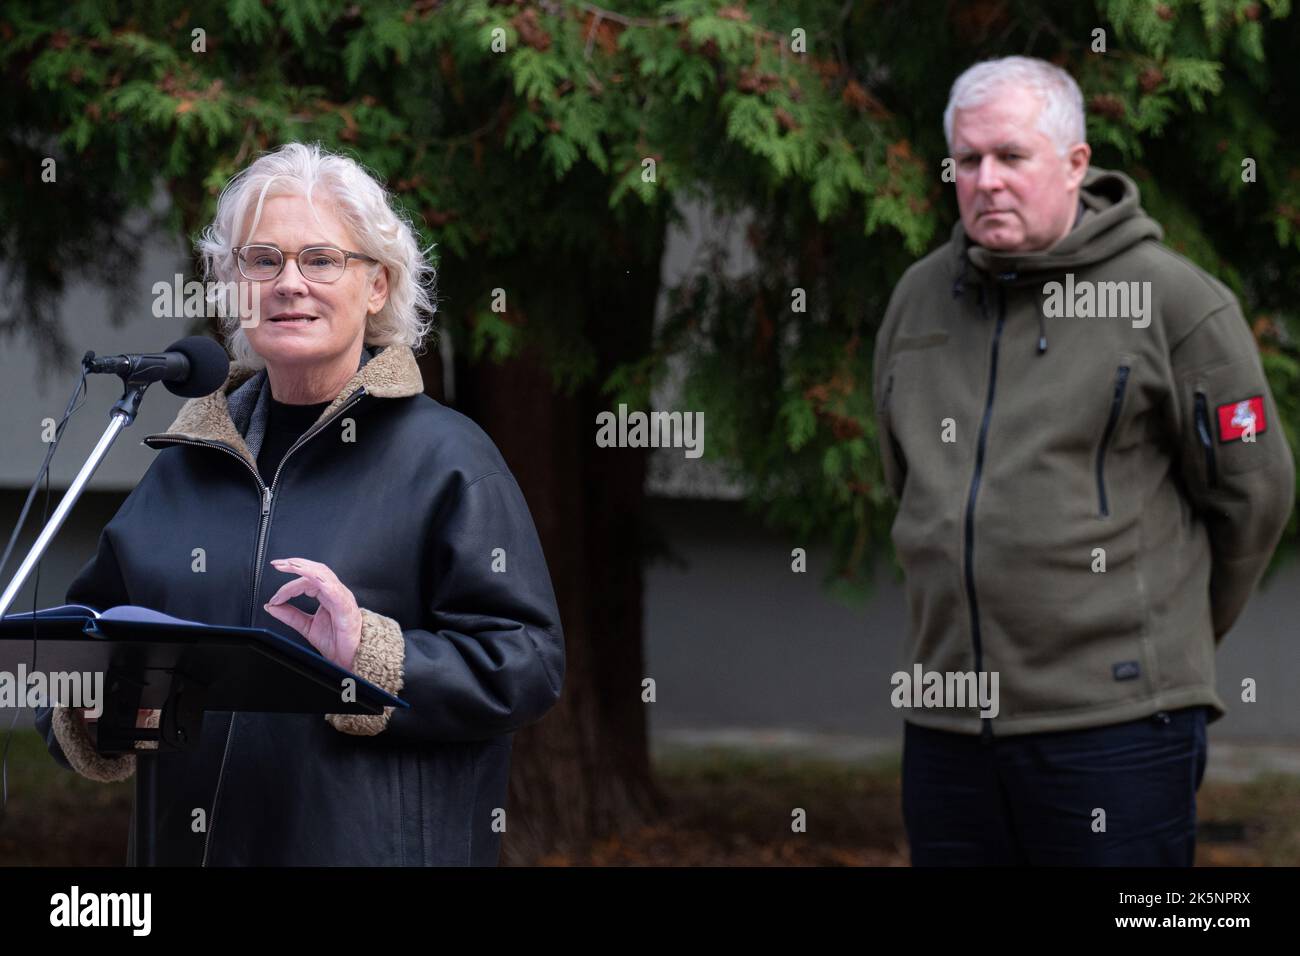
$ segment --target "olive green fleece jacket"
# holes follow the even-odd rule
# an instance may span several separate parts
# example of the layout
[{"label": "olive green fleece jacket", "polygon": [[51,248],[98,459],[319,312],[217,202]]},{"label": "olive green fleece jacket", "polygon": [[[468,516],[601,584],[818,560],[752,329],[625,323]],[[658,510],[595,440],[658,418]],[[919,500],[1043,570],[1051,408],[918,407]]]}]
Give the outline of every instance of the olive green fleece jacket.
[{"label": "olive green fleece jacket", "polygon": [[873,389],[883,473],[899,506],[891,535],[904,575],[909,624],[903,664],[908,672],[997,672],[999,697],[996,717],[969,707],[911,707],[904,718],[919,725],[958,732],[1009,735],[1100,726],[1190,705],[1209,705],[1212,722],[1226,713],[1215,689],[1214,653],[1256,586],[1285,527],[1295,495],[1295,468],[1252,334],[1232,293],[1222,283],[1161,243],[1162,229],[1141,210],[1137,186],[1123,174],[1092,168],[1081,187],[1082,214],[1069,234],[1045,252],[1001,253],[970,243],[959,221],[948,243],[909,267],[893,293],[875,345]]}]

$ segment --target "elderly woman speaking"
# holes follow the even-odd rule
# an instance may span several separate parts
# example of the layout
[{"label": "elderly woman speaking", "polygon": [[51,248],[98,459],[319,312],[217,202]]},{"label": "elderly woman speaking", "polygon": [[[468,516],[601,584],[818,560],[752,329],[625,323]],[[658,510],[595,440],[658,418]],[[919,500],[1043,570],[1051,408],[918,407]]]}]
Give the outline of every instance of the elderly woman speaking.
[{"label": "elderly woman speaking", "polygon": [[[410,703],[378,716],[209,712],[198,747],[147,761],[155,807],[152,862],[162,865],[493,865],[500,852],[512,732],[542,716],[559,699],[565,663],[562,633],[546,563],[522,492],[494,443],[469,419],[426,396],[413,351],[428,330],[428,267],[409,224],[395,213],[385,189],[351,159],[295,142],[254,161],[228,185],[200,245],[210,277],[252,283],[261,316],[251,324],[233,315],[223,330],[234,362],[223,389],[185,403],[169,429],[143,441],[161,452],[100,536],[97,553],[72,583],[66,600],[101,608],[133,603],[209,624],[261,627],[308,640],[323,656]],[[133,773],[136,757],[97,754],[81,712],[56,708],[37,715],[54,758],[93,780],[121,780]]]}]

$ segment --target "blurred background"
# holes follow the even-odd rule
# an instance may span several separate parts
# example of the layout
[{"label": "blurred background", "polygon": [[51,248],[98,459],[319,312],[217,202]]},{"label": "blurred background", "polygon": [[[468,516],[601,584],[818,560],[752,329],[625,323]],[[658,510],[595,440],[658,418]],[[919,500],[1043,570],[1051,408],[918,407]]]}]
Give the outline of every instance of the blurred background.
[{"label": "blurred background", "polygon": [[[1173,247],[1233,287],[1255,332],[1292,448],[1300,448],[1300,353],[1293,290],[1300,287],[1300,151],[1288,108],[1300,91],[1300,29],[1288,2],[668,2],[366,2],[235,0],[190,4],[17,2],[0,12],[0,390],[0,513],[7,536],[43,458],[42,420],[62,416],[83,352],[157,351],[186,334],[216,331],[213,318],[155,318],[156,284],[198,278],[192,247],[226,181],[261,151],[295,139],[346,151],[387,181],[438,264],[438,332],[419,359],[429,394],[475,418],[496,441],[524,489],[547,555],[565,627],[569,669],[561,705],[515,739],[505,863],[907,864],[897,783],[903,719],[888,700],[907,625],[870,412],[873,337],[893,285],[910,263],[947,239],[957,206],[943,172],[942,114],[952,80],[973,61],[1015,53],[1044,57],[1071,71],[1084,91],[1093,164],[1128,172]],[[1199,864],[1300,863],[1300,668],[1294,516],[1264,586],[1218,651],[1218,684],[1231,713],[1214,726],[1200,809]],[[54,765],[25,712],[0,711],[7,749],[0,864],[121,864],[131,789],[88,782]],[[14,610],[61,604],[66,587],[155,453],[137,443],[170,423],[181,401],[157,388],[109,455]],[[616,407],[704,412],[706,453],[595,446],[596,414]],[[6,582],[106,423],[117,380],[97,379],[65,432],[52,472],[3,575]],[[808,833],[791,833],[791,808],[808,810]],[[1258,681],[1258,703],[1239,702],[1244,677]],[[806,572],[792,571],[792,549],[805,549]]]}]

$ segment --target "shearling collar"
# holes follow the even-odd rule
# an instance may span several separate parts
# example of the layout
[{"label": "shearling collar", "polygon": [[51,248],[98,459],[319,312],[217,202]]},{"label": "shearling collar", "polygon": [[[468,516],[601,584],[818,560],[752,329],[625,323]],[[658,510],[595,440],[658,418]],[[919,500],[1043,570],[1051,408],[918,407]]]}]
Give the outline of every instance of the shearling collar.
[{"label": "shearling collar", "polygon": [[[154,448],[162,447],[170,441],[185,440],[217,442],[228,446],[257,470],[257,454],[245,440],[251,407],[265,390],[266,370],[233,365],[223,386],[209,394],[186,401],[166,431],[147,436],[140,442]],[[331,416],[362,388],[367,395],[379,398],[397,398],[420,394],[424,391],[421,373],[410,346],[393,345],[375,351],[365,348],[360,367],[317,419],[317,423]],[[232,402],[234,406],[241,421],[237,424],[232,414]]]}]

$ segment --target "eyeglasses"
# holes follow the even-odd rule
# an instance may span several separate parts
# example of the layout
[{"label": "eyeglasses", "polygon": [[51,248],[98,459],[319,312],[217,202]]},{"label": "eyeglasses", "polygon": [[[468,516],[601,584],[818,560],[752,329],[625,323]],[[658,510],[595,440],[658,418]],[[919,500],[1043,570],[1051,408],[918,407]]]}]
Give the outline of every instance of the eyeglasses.
[{"label": "eyeglasses", "polygon": [[249,245],[233,248],[240,273],[246,278],[255,281],[266,281],[276,278],[283,269],[286,256],[296,258],[302,277],[314,282],[329,283],[337,281],[343,275],[349,260],[355,259],[376,264],[378,260],[366,255],[329,246],[304,247],[297,253],[286,253],[273,245]]}]

